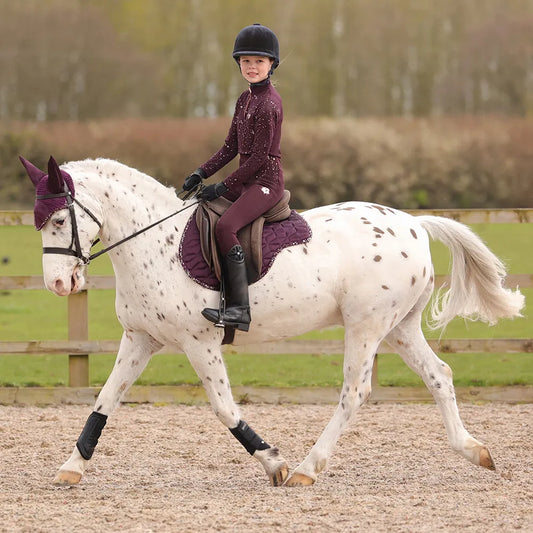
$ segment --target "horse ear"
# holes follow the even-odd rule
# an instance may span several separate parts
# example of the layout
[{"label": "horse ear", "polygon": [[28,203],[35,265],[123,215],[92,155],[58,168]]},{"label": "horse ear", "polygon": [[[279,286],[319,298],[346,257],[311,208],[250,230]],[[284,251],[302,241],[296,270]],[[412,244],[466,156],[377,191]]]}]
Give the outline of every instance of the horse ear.
[{"label": "horse ear", "polygon": [[59,193],[64,191],[64,179],[62,175],[58,165],[54,158],[51,155],[48,162],[48,189],[54,194]]},{"label": "horse ear", "polygon": [[42,178],[46,176],[46,173],[41,170],[34,165],[30,162],[21,156],[18,157],[25,168],[27,173],[35,187],[36,187]]}]

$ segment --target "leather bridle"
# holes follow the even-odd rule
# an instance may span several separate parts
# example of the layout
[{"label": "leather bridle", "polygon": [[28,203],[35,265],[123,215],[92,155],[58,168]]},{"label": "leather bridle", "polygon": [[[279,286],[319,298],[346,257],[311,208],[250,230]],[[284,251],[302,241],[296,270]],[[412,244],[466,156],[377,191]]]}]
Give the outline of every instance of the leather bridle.
[{"label": "leather bridle", "polygon": [[43,254],[62,254],[76,257],[85,265],[89,264],[93,256],[85,257],[83,253],[80,242],[76,217],[74,207],[74,203],[80,206],[92,219],[101,229],[102,225],[93,213],[72,196],[72,194],[66,183],[64,183],[64,192],[51,194],[41,195],[36,196],[37,200],[41,200],[48,199],[65,197],[71,220],[71,226],[72,234],[70,244],[68,248],[56,247],[43,247]]},{"label": "leather bridle", "polygon": [[[72,235],[70,244],[68,248],[58,247],[43,247],[43,254],[59,254],[77,257],[83,265],[87,265],[94,259],[106,253],[112,249],[156,226],[170,218],[191,207],[198,204],[199,201],[194,202],[141,229],[113,244],[95,253],[91,254],[87,257],[83,255],[79,237],[78,228],[74,206],[75,203],[86,213],[87,213],[100,229],[102,225],[95,215],[75,198],[73,196],[66,183],[64,183],[64,192],[35,196],[39,200],[65,197],[67,201],[67,206],[70,214]],[[99,242],[99,238],[92,243],[91,248]],[[192,194],[186,194],[183,199],[188,199]],[[184,192],[182,189],[177,195]]]}]

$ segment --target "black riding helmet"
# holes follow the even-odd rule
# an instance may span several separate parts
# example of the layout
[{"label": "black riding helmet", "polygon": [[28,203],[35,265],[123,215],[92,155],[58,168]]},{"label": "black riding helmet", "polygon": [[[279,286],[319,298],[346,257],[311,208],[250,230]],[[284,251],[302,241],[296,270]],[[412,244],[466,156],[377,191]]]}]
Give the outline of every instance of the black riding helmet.
[{"label": "black riding helmet", "polygon": [[273,31],[267,27],[257,23],[246,27],[241,30],[236,37],[233,52],[233,57],[239,65],[239,57],[244,55],[255,56],[265,56],[273,59],[271,73],[279,64],[279,43],[277,38]]}]

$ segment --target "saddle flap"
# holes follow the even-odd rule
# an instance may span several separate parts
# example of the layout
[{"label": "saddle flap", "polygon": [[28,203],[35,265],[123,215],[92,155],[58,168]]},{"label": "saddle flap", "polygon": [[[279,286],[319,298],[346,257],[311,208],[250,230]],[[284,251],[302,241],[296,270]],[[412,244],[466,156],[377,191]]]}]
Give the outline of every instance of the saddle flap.
[{"label": "saddle flap", "polygon": [[217,221],[220,217],[217,213],[204,203],[200,203],[196,211],[195,217],[200,236],[200,248],[204,259],[219,281],[222,279],[222,268],[219,260],[214,233],[214,229]]}]

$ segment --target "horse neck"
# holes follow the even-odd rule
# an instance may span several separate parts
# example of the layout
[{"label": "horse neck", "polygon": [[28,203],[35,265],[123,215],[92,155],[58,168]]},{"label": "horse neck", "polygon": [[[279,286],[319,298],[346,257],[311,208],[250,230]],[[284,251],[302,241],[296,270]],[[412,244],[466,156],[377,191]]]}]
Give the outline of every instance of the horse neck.
[{"label": "horse neck", "polygon": [[[108,160],[92,160],[79,163],[76,183],[76,187],[89,203],[96,202],[98,206],[97,212],[101,213],[102,219],[102,226],[100,237],[104,246],[112,244],[159,220],[180,208],[183,202],[176,197],[173,190],[164,186],[149,176],[117,162]],[[179,229],[183,229],[183,224],[175,224]],[[64,167],[68,172],[71,168]],[[112,260],[114,254],[110,254]]]}]

